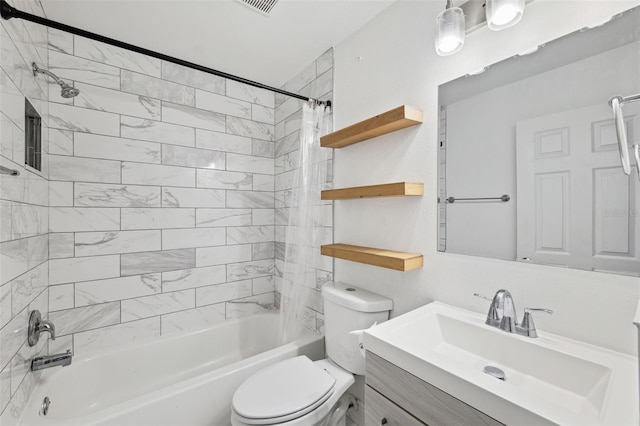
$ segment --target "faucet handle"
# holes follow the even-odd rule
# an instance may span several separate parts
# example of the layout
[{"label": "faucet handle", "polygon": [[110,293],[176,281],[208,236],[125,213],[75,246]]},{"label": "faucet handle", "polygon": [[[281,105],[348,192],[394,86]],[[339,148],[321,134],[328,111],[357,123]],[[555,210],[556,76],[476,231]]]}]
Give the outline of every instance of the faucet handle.
[{"label": "faucet handle", "polygon": [[536,338],[538,337],[537,331],[534,324],[533,319],[531,312],[542,312],[550,314],[553,314],[553,310],[548,309],[544,308],[536,308],[524,307],[524,314],[522,322],[517,329],[518,333],[529,337]]},{"label": "faucet handle", "polygon": [[492,301],[492,298],[486,296],[478,293],[474,293],[473,295],[480,298],[484,299],[488,301]]}]

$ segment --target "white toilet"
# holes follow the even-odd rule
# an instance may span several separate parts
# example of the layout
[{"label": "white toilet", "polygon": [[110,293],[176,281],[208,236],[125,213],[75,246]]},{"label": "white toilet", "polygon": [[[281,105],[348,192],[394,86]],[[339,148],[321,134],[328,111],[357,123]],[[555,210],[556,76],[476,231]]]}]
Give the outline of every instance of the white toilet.
[{"label": "white toilet", "polygon": [[345,415],[348,405],[343,395],[354,382],[353,374],[364,375],[365,369],[364,353],[359,346],[358,336],[349,332],[368,328],[375,323],[381,323],[388,319],[389,312],[392,308],[392,300],[370,292],[338,282],[323,286],[326,350],[328,358],[313,362],[304,355],[282,361],[267,367],[248,378],[236,391],[233,397],[231,423],[235,426],[260,425],[273,425],[336,426],[345,424]]}]

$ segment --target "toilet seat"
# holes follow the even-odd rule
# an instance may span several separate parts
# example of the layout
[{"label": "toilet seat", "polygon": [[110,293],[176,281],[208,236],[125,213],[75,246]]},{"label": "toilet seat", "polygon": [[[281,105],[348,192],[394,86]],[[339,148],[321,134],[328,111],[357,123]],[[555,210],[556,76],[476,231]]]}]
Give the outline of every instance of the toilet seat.
[{"label": "toilet seat", "polygon": [[292,420],[302,416],[314,410],[328,400],[334,392],[336,379],[322,368],[305,356],[298,356],[275,364],[255,374],[245,381],[235,392],[232,403],[234,413],[246,424],[263,425],[280,423]]}]

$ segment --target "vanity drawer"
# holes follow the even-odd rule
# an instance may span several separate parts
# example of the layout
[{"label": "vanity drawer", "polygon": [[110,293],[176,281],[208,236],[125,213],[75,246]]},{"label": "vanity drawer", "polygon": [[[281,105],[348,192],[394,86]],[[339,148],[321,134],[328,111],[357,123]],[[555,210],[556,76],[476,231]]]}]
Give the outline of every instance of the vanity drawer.
[{"label": "vanity drawer", "polygon": [[389,400],[369,386],[365,386],[365,426],[426,426],[421,422],[411,415],[406,411]]},{"label": "vanity drawer", "polygon": [[[430,426],[455,425],[498,426],[503,424],[450,395],[370,352],[366,353],[366,384],[381,394],[389,400],[403,408],[418,419]],[[371,409],[365,403],[365,411]]]}]

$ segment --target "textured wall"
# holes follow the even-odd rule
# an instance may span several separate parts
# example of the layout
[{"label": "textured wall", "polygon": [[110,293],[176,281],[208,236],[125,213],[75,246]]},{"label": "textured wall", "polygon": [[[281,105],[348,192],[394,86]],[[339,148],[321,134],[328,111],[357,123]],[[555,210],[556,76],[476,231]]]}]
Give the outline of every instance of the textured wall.
[{"label": "textured wall", "polygon": [[[275,172],[276,242],[275,246],[276,280],[276,289],[280,293],[283,283],[281,279],[284,267],[285,237],[288,226],[289,210],[294,174],[299,162],[300,128],[303,101],[276,94],[275,125],[276,144],[275,153]],[[288,82],[283,88],[315,99],[333,100],[333,49],[330,49]],[[315,280],[315,286],[305,288],[305,328],[321,331],[324,323],[323,304],[320,289],[323,284],[333,280],[333,258],[321,256],[317,268],[309,272],[316,275],[309,280]],[[333,243],[333,202],[323,202],[319,228],[322,244]],[[330,186],[333,179],[332,170],[333,162],[329,161],[327,182]],[[332,121],[332,114],[328,119]]]},{"label": "textured wall", "polygon": [[[38,374],[29,373],[30,358],[47,351],[49,338],[46,334],[35,347],[29,347],[26,341],[29,312],[36,308],[46,317],[48,310],[48,169],[47,84],[44,76],[34,77],[31,71],[31,63],[35,62],[42,67],[47,67],[47,32],[42,27],[18,20],[0,21],[0,165],[21,171],[19,177],[0,175],[0,424],[7,424],[18,418],[33,388]],[[41,173],[24,165],[24,126],[25,96],[43,118],[42,149],[43,153]],[[44,16],[40,1],[15,1],[16,7],[39,16]]]},{"label": "textured wall", "polygon": [[49,53],[51,71],[72,82],[82,93],[72,100],[61,98],[52,86],[50,100],[51,144],[50,169],[50,315],[61,336],[55,343],[56,351],[72,348],[77,355],[169,333],[199,328],[228,319],[274,307],[274,93],[258,89],[72,35],[50,30]]}]

